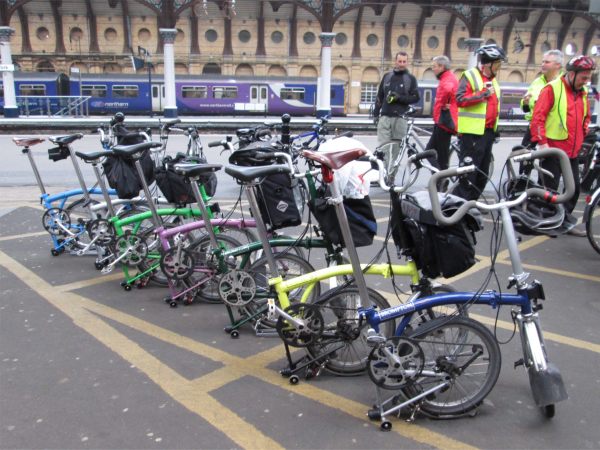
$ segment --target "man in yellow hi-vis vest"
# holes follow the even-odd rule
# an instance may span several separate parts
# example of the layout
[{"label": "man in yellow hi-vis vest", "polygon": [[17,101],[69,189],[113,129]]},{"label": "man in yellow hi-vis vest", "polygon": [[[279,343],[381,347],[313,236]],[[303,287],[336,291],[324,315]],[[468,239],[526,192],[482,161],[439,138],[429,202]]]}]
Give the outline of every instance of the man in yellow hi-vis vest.
[{"label": "man in yellow hi-vis vest", "polygon": [[[541,91],[535,106],[530,126],[532,141],[537,143],[539,149],[550,147],[560,148],[568,155],[575,183],[575,195],[563,205],[567,214],[565,222],[572,224],[577,222],[571,214],[576,205],[580,192],[579,165],[578,156],[585,137],[587,133],[591,115],[586,86],[591,80],[592,73],[596,67],[594,60],[589,56],[580,55],[571,59],[566,66],[566,74],[547,84]],[[558,188],[561,174],[558,159],[550,158],[542,161],[541,166],[552,174],[551,178],[543,175],[542,183],[548,188],[554,190]],[[569,234],[582,237],[586,236],[585,231],[577,228],[570,228]]]},{"label": "man in yellow hi-vis vest", "polygon": [[477,51],[479,59],[478,66],[464,72],[460,80],[456,98],[458,106],[458,132],[460,136],[461,162],[466,158],[470,158],[478,170],[462,178],[454,193],[468,200],[477,199],[483,191],[487,183],[493,144],[495,140],[500,108],[500,89],[496,76],[500,69],[502,62],[506,60],[506,55],[503,49],[495,44],[481,46]]}]

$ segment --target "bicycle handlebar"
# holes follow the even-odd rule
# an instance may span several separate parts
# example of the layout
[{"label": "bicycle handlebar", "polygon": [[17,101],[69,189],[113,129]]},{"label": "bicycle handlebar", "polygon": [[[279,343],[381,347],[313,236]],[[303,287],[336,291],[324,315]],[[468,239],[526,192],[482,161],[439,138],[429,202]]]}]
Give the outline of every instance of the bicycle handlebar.
[{"label": "bicycle handlebar", "polygon": [[[378,165],[379,174],[379,178],[378,182],[381,188],[386,191],[394,190],[394,192],[401,193],[405,192],[412,186],[418,177],[410,177],[405,185],[399,186],[388,186],[385,181],[385,170],[383,161],[377,156],[369,156],[369,161]],[[422,160],[437,157],[437,152],[433,148],[410,156],[407,160],[409,164],[415,165],[417,172],[420,168],[424,167],[434,173],[439,170]]]},{"label": "bicycle handlebar", "polygon": [[461,205],[451,216],[445,216],[441,209],[437,188],[438,181],[443,179],[466,174],[477,170],[474,165],[450,168],[433,174],[428,183],[428,190],[431,202],[432,212],[436,220],[442,225],[450,226],[459,222],[471,207],[489,211],[518,205],[530,197],[536,197],[549,203],[563,203],[572,197],[575,191],[574,181],[568,157],[564,151],[556,148],[531,151],[527,149],[520,149],[512,152],[508,157],[516,162],[543,159],[550,157],[558,157],[564,184],[564,191],[561,195],[548,190],[533,187],[526,190],[514,200],[502,200],[492,204],[483,203],[476,200],[470,200]]}]

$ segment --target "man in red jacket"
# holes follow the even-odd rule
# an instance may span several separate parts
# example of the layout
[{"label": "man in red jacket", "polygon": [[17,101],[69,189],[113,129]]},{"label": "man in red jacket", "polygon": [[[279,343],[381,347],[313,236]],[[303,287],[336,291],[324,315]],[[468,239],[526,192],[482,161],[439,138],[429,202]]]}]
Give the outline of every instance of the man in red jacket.
[{"label": "man in red jacket", "polygon": [[[569,217],[576,206],[580,191],[580,184],[578,162],[578,155],[587,132],[591,116],[590,106],[588,101],[586,85],[591,81],[592,72],[595,68],[595,64],[592,58],[581,55],[571,59],[566,67],[566,73],[559,78],[547,84],[542,90],[535,106],[530,126],[532,142],[536,142],[539,149],[551,147],[562,149],[568,155],[575,183],[575,194],[564,206]],[[553,158],[542,161],[541,166],[552,173],[552,177],[542,176],[540,181],[547,187],[554,190],[558,188],[561,174],[558,160]],[[568,233],[577,236],[586,236],[583,230],[572,228]],[[572,216],[567,218],[567,222],[575,223]]]},{"label": "man in red jacket", "polygon": [[449,148],[452,135],[456,134],[456,126],[458,119],[458,108],[455,95],[458,88],[458,80],[454,74],[450,71],[450,59],[445,55],[433,57],[432,69],[439,82],[437,87],[433,113],[434,127],[431,137],[425,149],[435,149],[437,152],[437,161],[432,163],[442,170],[448,168],[449,160]]}]

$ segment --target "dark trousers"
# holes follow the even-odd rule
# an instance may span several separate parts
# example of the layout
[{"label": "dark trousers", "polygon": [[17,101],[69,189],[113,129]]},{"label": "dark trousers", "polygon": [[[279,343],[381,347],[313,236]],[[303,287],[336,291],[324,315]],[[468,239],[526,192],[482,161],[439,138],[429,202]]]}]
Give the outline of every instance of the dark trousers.
[{"label": "dark trousers", "polygon": [[433,149],[437,151],[437,159],[431,159],[430,161],[432,165],[442,170],[447,169],[449,164],[449,150],[452,134],[435,125],[434,126],[433,131],[429,141],[426,147],[426,150]]},{"label": "dark trousers", "polygon": [[521,144],[522,146],[527,147],[531,144],[531,131],[529,127],[528,127],[523,137]]},{"label": "dark trousers", "polygon": [[460,139],[461,157],[461,165],[467,165],[464,160],[468,157],[478,170],[460,178],[459,185],[453,193],[467,200],[477,199],[483,191],[488,181],[489,166],[491,161],[492,149],[495,137],[495,133],[493,129],[485,129],[484,135],[463,134]]},{"label": "dark trousers", "polygon": [[[553,177],[544,176],[542,173],[540,176],[539,183],[549,189],[556,191],[558,188],[561,176],[560,163],[557,158],[548,158],[543,160],[540,164],[542,168],[552,173]],[[575,192],[572,198],[567,201],[564,205],[565,211],[570,214],[571,214],[575,207],[579,198],[580,190],[579,167],[578,157],[569,160],[575,184]]]}]

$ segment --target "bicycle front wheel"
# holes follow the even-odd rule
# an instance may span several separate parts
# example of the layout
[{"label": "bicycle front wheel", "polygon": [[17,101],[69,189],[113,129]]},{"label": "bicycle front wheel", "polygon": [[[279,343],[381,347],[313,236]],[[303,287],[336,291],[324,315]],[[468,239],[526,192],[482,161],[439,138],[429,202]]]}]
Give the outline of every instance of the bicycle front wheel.
[{"label": "bicycle front wheel", "polygon": [[[351,286],[331,295],[325,295],[324,299],[316,302],[324,320],[324,330],[320,339],[314,344],[307,347],[308,352],[313,359],[325,362],[325,369],[334,374],[342,376],[354,376],[364,373],[371,348],[366,342],[368,326],[365,320],[360,323],[358,313],[358,306],[376,306],[379,311],[391,307],[386,299],[377,292],[368,288],[369,300],[361,299],[357,287]],[[387,337],[392,336],[395,328],[394,321],[390,320],[382,323],[380,327],[380,334]]]},{"label": "bicycle front wheel", "polygon": [[586,223],[586,233],[589,241],[592,246],[596,252],[600,253],[600,195],[598,195],[594,201],[587,207],[589,208]]},{"label": "bicycle front wheel", "polygon": [[423,353],[423,367],[419,375],[411,386],[403,389],[409,399],[438,385],[438,390],[424,398],[421,404],[422,411],[436,418],[442,418],[463,415],[479,406],[493,388],[499,376],[501,365],[501,353],[497,342],[489,330],[479,322],[463,317],[440,317],[425,324],[408,336],[418,343]]}]

